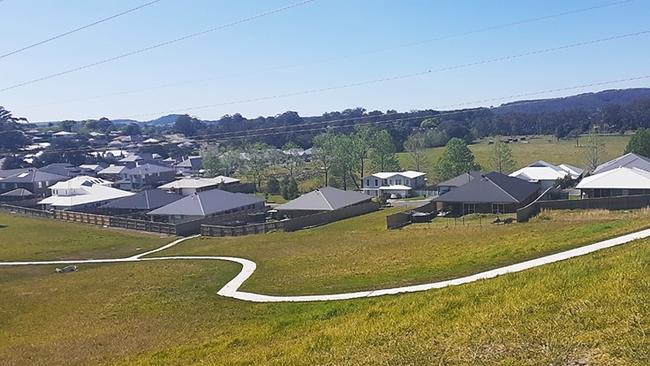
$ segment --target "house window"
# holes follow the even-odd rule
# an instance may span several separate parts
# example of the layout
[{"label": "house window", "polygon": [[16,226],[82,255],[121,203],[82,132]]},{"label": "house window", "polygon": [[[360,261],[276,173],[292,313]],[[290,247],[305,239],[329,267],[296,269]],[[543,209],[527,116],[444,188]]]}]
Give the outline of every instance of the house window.
[{"label": "house window", "polygon": [[366,187],[370,186],[370,180],[368,179],[366,179]]},{"label": "house window", "polygon": [[410,186],[410,180],[408,179],[405,180],[405,185]]},{"label": "house window", "polygon": [[379,186],[378,179],[375,179],[375,186]]},{"label": "house window", "polygon": [[388,182],[389,185],[393,185],[393,181],[391,178]]},{"label": "house window", "polygon": [[476,212],[476,204],[474,203],[464,203],[463,206],[463,215],[472,214]]},{"label": "house window", "polygon": [[401,185],[402,184],[402,180],[400,179],[396,179],[396,183],[397,185]]},{"label": "house window", "polygon": [[495,214],[501,214],[505,213],[505,204],[492,204],[492,213]]},{"label": "house window", "polygon": [[388,181],[385,179],[383,179],[382,184],[382,185],[386,186],[384,185],[388,185]]}]

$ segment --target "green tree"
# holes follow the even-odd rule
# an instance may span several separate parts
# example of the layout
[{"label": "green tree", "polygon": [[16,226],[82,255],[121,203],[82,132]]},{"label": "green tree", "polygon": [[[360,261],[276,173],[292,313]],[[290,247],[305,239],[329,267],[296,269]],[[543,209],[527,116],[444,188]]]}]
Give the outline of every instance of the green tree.
[{"label": "green tree", "polygon": [[366,173],[366,166],[365,162],[369,157],[372,149],[375,131],[369,127],[363,126],[358,128],[353,136],[352,140],[353,148],[353,153],[354,157],[357,161],[357,166],[359,170],[358,174],[360,179],[364,177]]},{"label": "green tree", "polygon": [[408,152],[412,162],[414,170],[418,171],[422,171],[427,160],[425,151],[426,147],[426,135],[421,132],[416,132],[408,137],[404,143],[404,147]]},{"label": "green tree", "polygon": [[495,171],[502,173],[511,173],[515,168],[516,164],[512,156],[512,150],[509,145],[503,142],[497,137],[493,146],[491,157],[491,168]]},{"label": "green tree", "polygon": [[629,142],[626,148],[625,153],[633,153],[641,155],[646,157],[650,157],[650,129],[640,128],[636,132],[632,137]]},{"label": "green tree", "polygon": [[280,185],[280,191],[283,198],[287,200],[291,200],[297,198],[299,194],[298,187],[297,183],[295,179],[291,179],[287,177],[284,177]]},{"label": "green tree", "polygon": [[280,163],[287,171],[287,172],[292,179],[296,179],[298,173],[305,164],[305,162],[302,157],[297,154],[300,149],[300,147],[294,143],[290,142],[284,145],[282,149],[285,153],[281,156]]},{"label": "green tree", "polygon": [[371,164],[374,171],[395,171],[400,170],[400,168],[396,152],[396,148],[389,133],[383,130],[375,134],[373,141],[373,147],[371,151]]},{"label": "green tree", "polygon": [[271,158],[269,152],[269,146],[262,143],[251,144],[244,147],[244,170],[246,173],[255,184],[257,190],[262,186],[262,182],[269,166],[271,165]]},{"label": "green tree", "polygon": [[270,194],[279,194],[281,189],[280,186],[280,182],[273,176],[272,176],[267,179],[266,186],[266,192]]},{"label": "green tree", "polygon": [[585,148],[585,163],[588,170],[592,171],[596,169],[600,164],[605,153],[605,145],[600,135],[598,135],[594,129],[591,129],[587,135],[586,140],[584,144]]},{"label": "green tree", "polygon": [[474,170],[480,170],[481,168],[479,164],[475,162],[475,158],[465,141],[459,138],[451,138],[447,144],[442,156],[441,156],[435,169],[437,176],[439,180],[444,180],[452,178],[466,172]]},{"label": "green tree", "polygon": [[324,176],[324,181],[323,185],[326,186],[329,184],[329,175],[333,166],[336,146],[336,137],[332,132],[327,132],[316,136],[313,140],[313,158],[318,167],[322,172]]}]

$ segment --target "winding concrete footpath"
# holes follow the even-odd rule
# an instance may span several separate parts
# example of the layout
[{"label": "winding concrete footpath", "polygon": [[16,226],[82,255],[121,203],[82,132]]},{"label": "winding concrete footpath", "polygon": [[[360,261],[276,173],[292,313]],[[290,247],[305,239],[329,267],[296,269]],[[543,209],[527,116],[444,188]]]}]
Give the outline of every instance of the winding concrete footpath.
[{"label": "winding concrete footpath", "polygon": [[234,262],[242,265],[242,270],[217,293],[222,296],[252,302],[304,302],[344,300],[424,291],[459,285],[492,278],[505,274],[517,272],[584,255],[641,239],[650,237],[650,228],[641,231],[598,242],[593,244],[534,259],[455,279],[417,285],[377,290],[324,295],[275,296],[239,291],[239,289],[248,278],[252,276],[256,268],[255,262],[243,258],[214,256],[196,256],[144,257],[170,248],[186,240],[198,237],[194,236],[180,239],[159,248],[130,257],[110,259],[47,261],[0,262],[0,267],[32,265],[85,264],[120,263],[171,260],[216,260]]}]

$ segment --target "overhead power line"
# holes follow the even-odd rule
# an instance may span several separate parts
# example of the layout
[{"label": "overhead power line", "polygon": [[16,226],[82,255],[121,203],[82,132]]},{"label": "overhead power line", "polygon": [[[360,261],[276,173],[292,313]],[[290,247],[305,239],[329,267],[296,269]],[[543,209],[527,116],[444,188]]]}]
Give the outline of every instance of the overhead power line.
[{"label": "overhead power line", "polygon": [[128,52],[123,54],[80,66],[70,69],[19,83],[0,89],[0,93],[6,91],[29,85],[83,70],[143,53],[193,38],[235,26],[244,23],[250,22],[254,20],[272,15],[314,2],[317,0],[304,0],[279,8],[278,8],[234,21],[198,32],[193,33],[177,38],[163,42],[147,47]]},{"label": "overhead power line", "polygon": [[138,93],[167,88],[201,83],[235,77],[253,75],[268,72],[299,67],[347,59],[372,54],[387,52],[411,47],[424,45],[433,42],[462,37],[475,34],[503,29],[515,26],[547,20],[560,17],[606,8],[625,4],[633,2],[635,0],[623,0],[595,6],[582,8],[536,17],[523,19],[507,23],[500,24],[442,36],[431,38],[424,40],[400,44],[382,48],[373,49],[357,53],[309,61],[310,62],[275,66],[225,75],[162,84],[141,88],[86,97],[63,100],[63,101],[38,104],[26,107],[35,107],[77,102]]},{"label": "overhead power line", "polygon": [[138,6],[121,12],[99,20],[85,25],[40,41],[23,47],[10,52],[5,53],[0,55],[0,60],[7,57],[27,50],[53,41],[78,32],[123,16],[141,9],[155,4],[163,0],[153,0]]},{"label": "overhead power line", "polygon": [[[282,134],[289,134],[305,132],[312,132],[360,126],[396,123],[413,120],[448,116],[467,113],[469,110],[455,110],[446,112],[439,112],[409,117],[403,117],[358,123],[335,125],[339,123],[345,123],[376,118],[384,118],[388,115],[375,116],[364,116],[345,118],[309,123],[304,123],[287,126],[280,126],[261,128],[242,131],[224,132],[191,136],[195,142],[223,142]],[[504,101],[546,94],[555,93],[635,81],[650,79],[650,75],[643,75],[627,78],[596,82],[592,82],[570,86],[522,93],[446,105],[435,107],[431,109],[440,109],[500,101]],[[47,153],[94,152],[105,152],[117,149],[111,148],[94,149],[90,148],[71,148],[67,149],[60,149],[46,150]],[[536,104],[547,100],[530,100],[517,103],[517,106]],[[169,144],[165,142],[146,145],[150,146],[160,146]]]},{"label": "overhead power line", "polygon": [[320,88],[306,90],[239,100],[181,108],[155,112],[133,115],[127,118],[136,118],[157,115],[175,113],[205,109],[217,107],[277,99],[305,95],[369,85],[392,81],[414,78],[434,73],[438,73],[511,60],[536,55],[601,43],[650,34],[650,30],[631,33],[575,43],[556,47],[539,49],[522,53],[445,67],[436,69],[430,69],[417,72],[387,77]]}]

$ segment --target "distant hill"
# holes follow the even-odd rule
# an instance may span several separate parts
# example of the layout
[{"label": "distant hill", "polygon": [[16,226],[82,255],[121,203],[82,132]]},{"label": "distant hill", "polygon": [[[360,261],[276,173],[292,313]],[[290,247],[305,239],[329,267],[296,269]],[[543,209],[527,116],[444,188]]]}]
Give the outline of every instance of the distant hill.
[{"label": "distant hill", "polygon": [[558,112],[566,110],[579,110],[592,111],[600,109],[608,105],[624,105],[644,99],[650,99],[650,88],[638,88],[634,89],[627,89],[609,90],[593,93],[586,93],[567,97],[546,99],[516,101],[504,104],[494,109],[495,112],[500,114],[511,113],[539,113]]},{"label": "distant hill", "polygon": [[144,123],[157,126],[162,126],[171,125],[175,123],[177,118],[182,115],[176,114],[171,114],[169,115],[163,116],[153,120],[147,121]]}]

